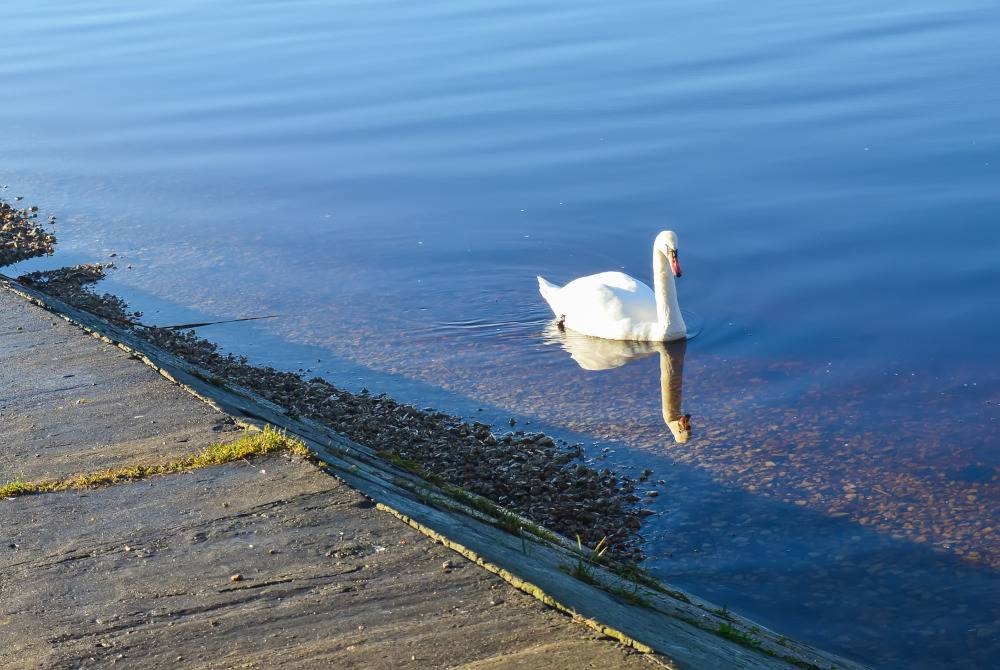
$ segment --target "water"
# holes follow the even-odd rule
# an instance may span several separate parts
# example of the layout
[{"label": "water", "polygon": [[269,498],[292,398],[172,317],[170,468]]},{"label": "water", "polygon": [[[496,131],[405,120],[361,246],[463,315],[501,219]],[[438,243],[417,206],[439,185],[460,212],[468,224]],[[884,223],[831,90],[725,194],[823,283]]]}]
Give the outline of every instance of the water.
[{"label": "water", "polygon": [[[504,424],[509,416],[586,444],[591,458],[665,482],[644,530],[653,571],[786,633],[882,667],[987,667],[1000,651],[998,447],[1000,443],[999,263],[1000,69],[995,46],[1000,9],[985,0],[862,3],[596,2],[235,2],[81,3],[8,0],[0,52],[0,182],[59,217],[60,254],[22,269],[117,257],[118,269],[110,283],[157,324],[278,313],[278,319],[205,328],[202,333],[262,361]],[[678,231],[685,274],[679,285],[682,306],[698,315],[703,330],[684,353],[683,404],[694,425],[690,441],[676,445],[662,420],[658,354],[604,371],[586,371],[543,333],[549,317],[534,285],[536,273],[558,282],[592,272],[621,268],[648,281],[652,238],[663,227]]]}]

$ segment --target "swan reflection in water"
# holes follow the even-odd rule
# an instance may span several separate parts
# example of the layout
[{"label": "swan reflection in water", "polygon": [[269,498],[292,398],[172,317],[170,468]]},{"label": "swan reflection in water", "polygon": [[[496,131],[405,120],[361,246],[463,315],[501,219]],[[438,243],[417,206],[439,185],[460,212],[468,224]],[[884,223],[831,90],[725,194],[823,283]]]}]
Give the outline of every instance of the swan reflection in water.
[{"label": "swan reflection in water", "polygon": [[683,365],[686,352],[686,340],[666,342],[639,342],[603,339],[584,335],[560,327],[555,323],[550,323],[544,332],[544,342],[559,345],[585,370],[599,371],[620,367],[630,362],[648,357],[659,353],[660,359],[661,402],[663,419],[677,443],[684,443],[689,439],[691,428],[690,415],[682,412]]}]

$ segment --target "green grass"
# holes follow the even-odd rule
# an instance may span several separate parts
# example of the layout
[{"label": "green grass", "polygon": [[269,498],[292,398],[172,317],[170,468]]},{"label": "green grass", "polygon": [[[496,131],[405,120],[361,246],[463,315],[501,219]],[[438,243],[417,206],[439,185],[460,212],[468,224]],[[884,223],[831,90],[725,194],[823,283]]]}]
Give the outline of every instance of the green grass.
[{"label": "green grass", "polygon": [[[719,636],[745,647],[759,651],[771,657],[779,659],[803,670],[823,670],[819,666],[799,658],[792,656],[778,653],[764,645],[763,640],[757,635],[761,632],[759,628],[753,626],[746,633],[731,623],[723,621],[714,632]],[[780,636],[775,644],[786,648],[790,642],[786,637]],[[727,616],[731,616],[727,608],[723,607],[721,610],[725,611]],[[836,670],[834,665],[830,670]],[[698,625],[698,621],[691,624]]]},{"label": "green grass", "polygon": [[729,610],[727,605],[723,605],[723,606],[714,610],[713,609],[714,613],[725,619],[729,621],[734,621],[734,618]]},{"label": "green grass", "polygon": [[749,648],[757,648],[761,647],[762,641],[758,638],[748,633],[741,631],[733,625],[727,622],[722,622],[716,631],[719,636]]},{"label": "green grass", "polygon": [[232,442],[212,445],[197,454],[164,463],[148,465],[141,464],[74,475],[63,479],[46,479],[34,481],[26,481],[21,477],[0,486],[0,498],[6,498],[55,492],[90,489],[144,479],[154,476],[173,474],[252,458],[279,452],[288,452],[305,457],[311,456],[308,448],[300,441],[270,426],[266,426],[263,431],[246,433]]},{"label": "green grass", "polygon": [[616,575],[623,579],[634,583],[643,585],[651,590],[670,597],[685,603],[692,603],[689,597],[682,592],[670,589],[666,587],[657,580],[648,574],[646,570],[637,565],[629,563],[617,563],[612,566]]},{"label": "green grass", "polygon": [[523,527],[521,520],[518,516],[510,512],[506,512],[498,510],[499,514],[495,517],[496,521],[500,528],[511,534],[520,534]]},{"label": "green grass", "polygon": [[440,487],[444,486],[445,482],[443,478],[425,469],[421,464],[414,460],[405,458],[393,451],[387,450],[377,452],[380,457],[399,468],[417,476],[426,481]]},{"label": "green grass", "polygon": [[215,386],[224,390],[231,391],[231,387],[220,377],[215,375],[207,375],[196,369],[194,369],[189,372],[193,376],[201,380],[210,385]]},{"label": "green grass", "polygon": [[613,587],[606,589],[611,593],[632,604],[647,608],[652,608],[652,603],[638,592],[638,584],[634,584],[632,589],[628,589],[623,586]]}]

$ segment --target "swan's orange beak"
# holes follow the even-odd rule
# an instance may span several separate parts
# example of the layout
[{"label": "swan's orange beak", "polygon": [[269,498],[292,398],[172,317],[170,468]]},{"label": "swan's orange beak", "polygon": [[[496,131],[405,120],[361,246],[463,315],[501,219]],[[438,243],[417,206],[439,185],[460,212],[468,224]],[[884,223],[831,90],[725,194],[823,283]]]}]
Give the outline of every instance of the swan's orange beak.
[{"label": "swan's orange beak", "polygon": [[670,263],[673,274],[677,277],[682,277],[682,272],[681,267],[679,263],[678,256],[676,251],[672,251],[669,256]]}]

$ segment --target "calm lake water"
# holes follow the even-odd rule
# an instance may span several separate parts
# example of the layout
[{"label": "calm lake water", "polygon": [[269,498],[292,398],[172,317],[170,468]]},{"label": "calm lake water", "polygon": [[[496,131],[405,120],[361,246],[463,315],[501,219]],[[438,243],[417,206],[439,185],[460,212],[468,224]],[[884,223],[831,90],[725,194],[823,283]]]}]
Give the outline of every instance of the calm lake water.
[{"label": "calm lake water", "polygon": [[[634,474],[650,467],[657,511],[644,528],[650,567],[660,576],[786,633],[880,667],[989,667],[1000,654],[1000,346],[1000,6],[990,0],[797,2],[379,1],[176,0],[168,2],[6,0],[0,48],[0,181],[5,199],[20,195],[58,217],[59,254],[15,271],[116,257],[120,269],[105,286],[126,296],[155,324],[277,313],[277,319],[201,330],[227,347],[281,367],[308,369],[348,388],[365,387],[507,427],[507,417],[586,444],[588,457]],[[665,227],[678,231],[684,271],[679,298],[703,331],[686,346],[682,401],[695,426],[689,442],[675,445],[661,418],[661,367],[658,353],[610,370],[586,371],[544,330],[550,316],[535,287],[536,273],[558,282],[612,268],[649,280],[652,238]]]}]

